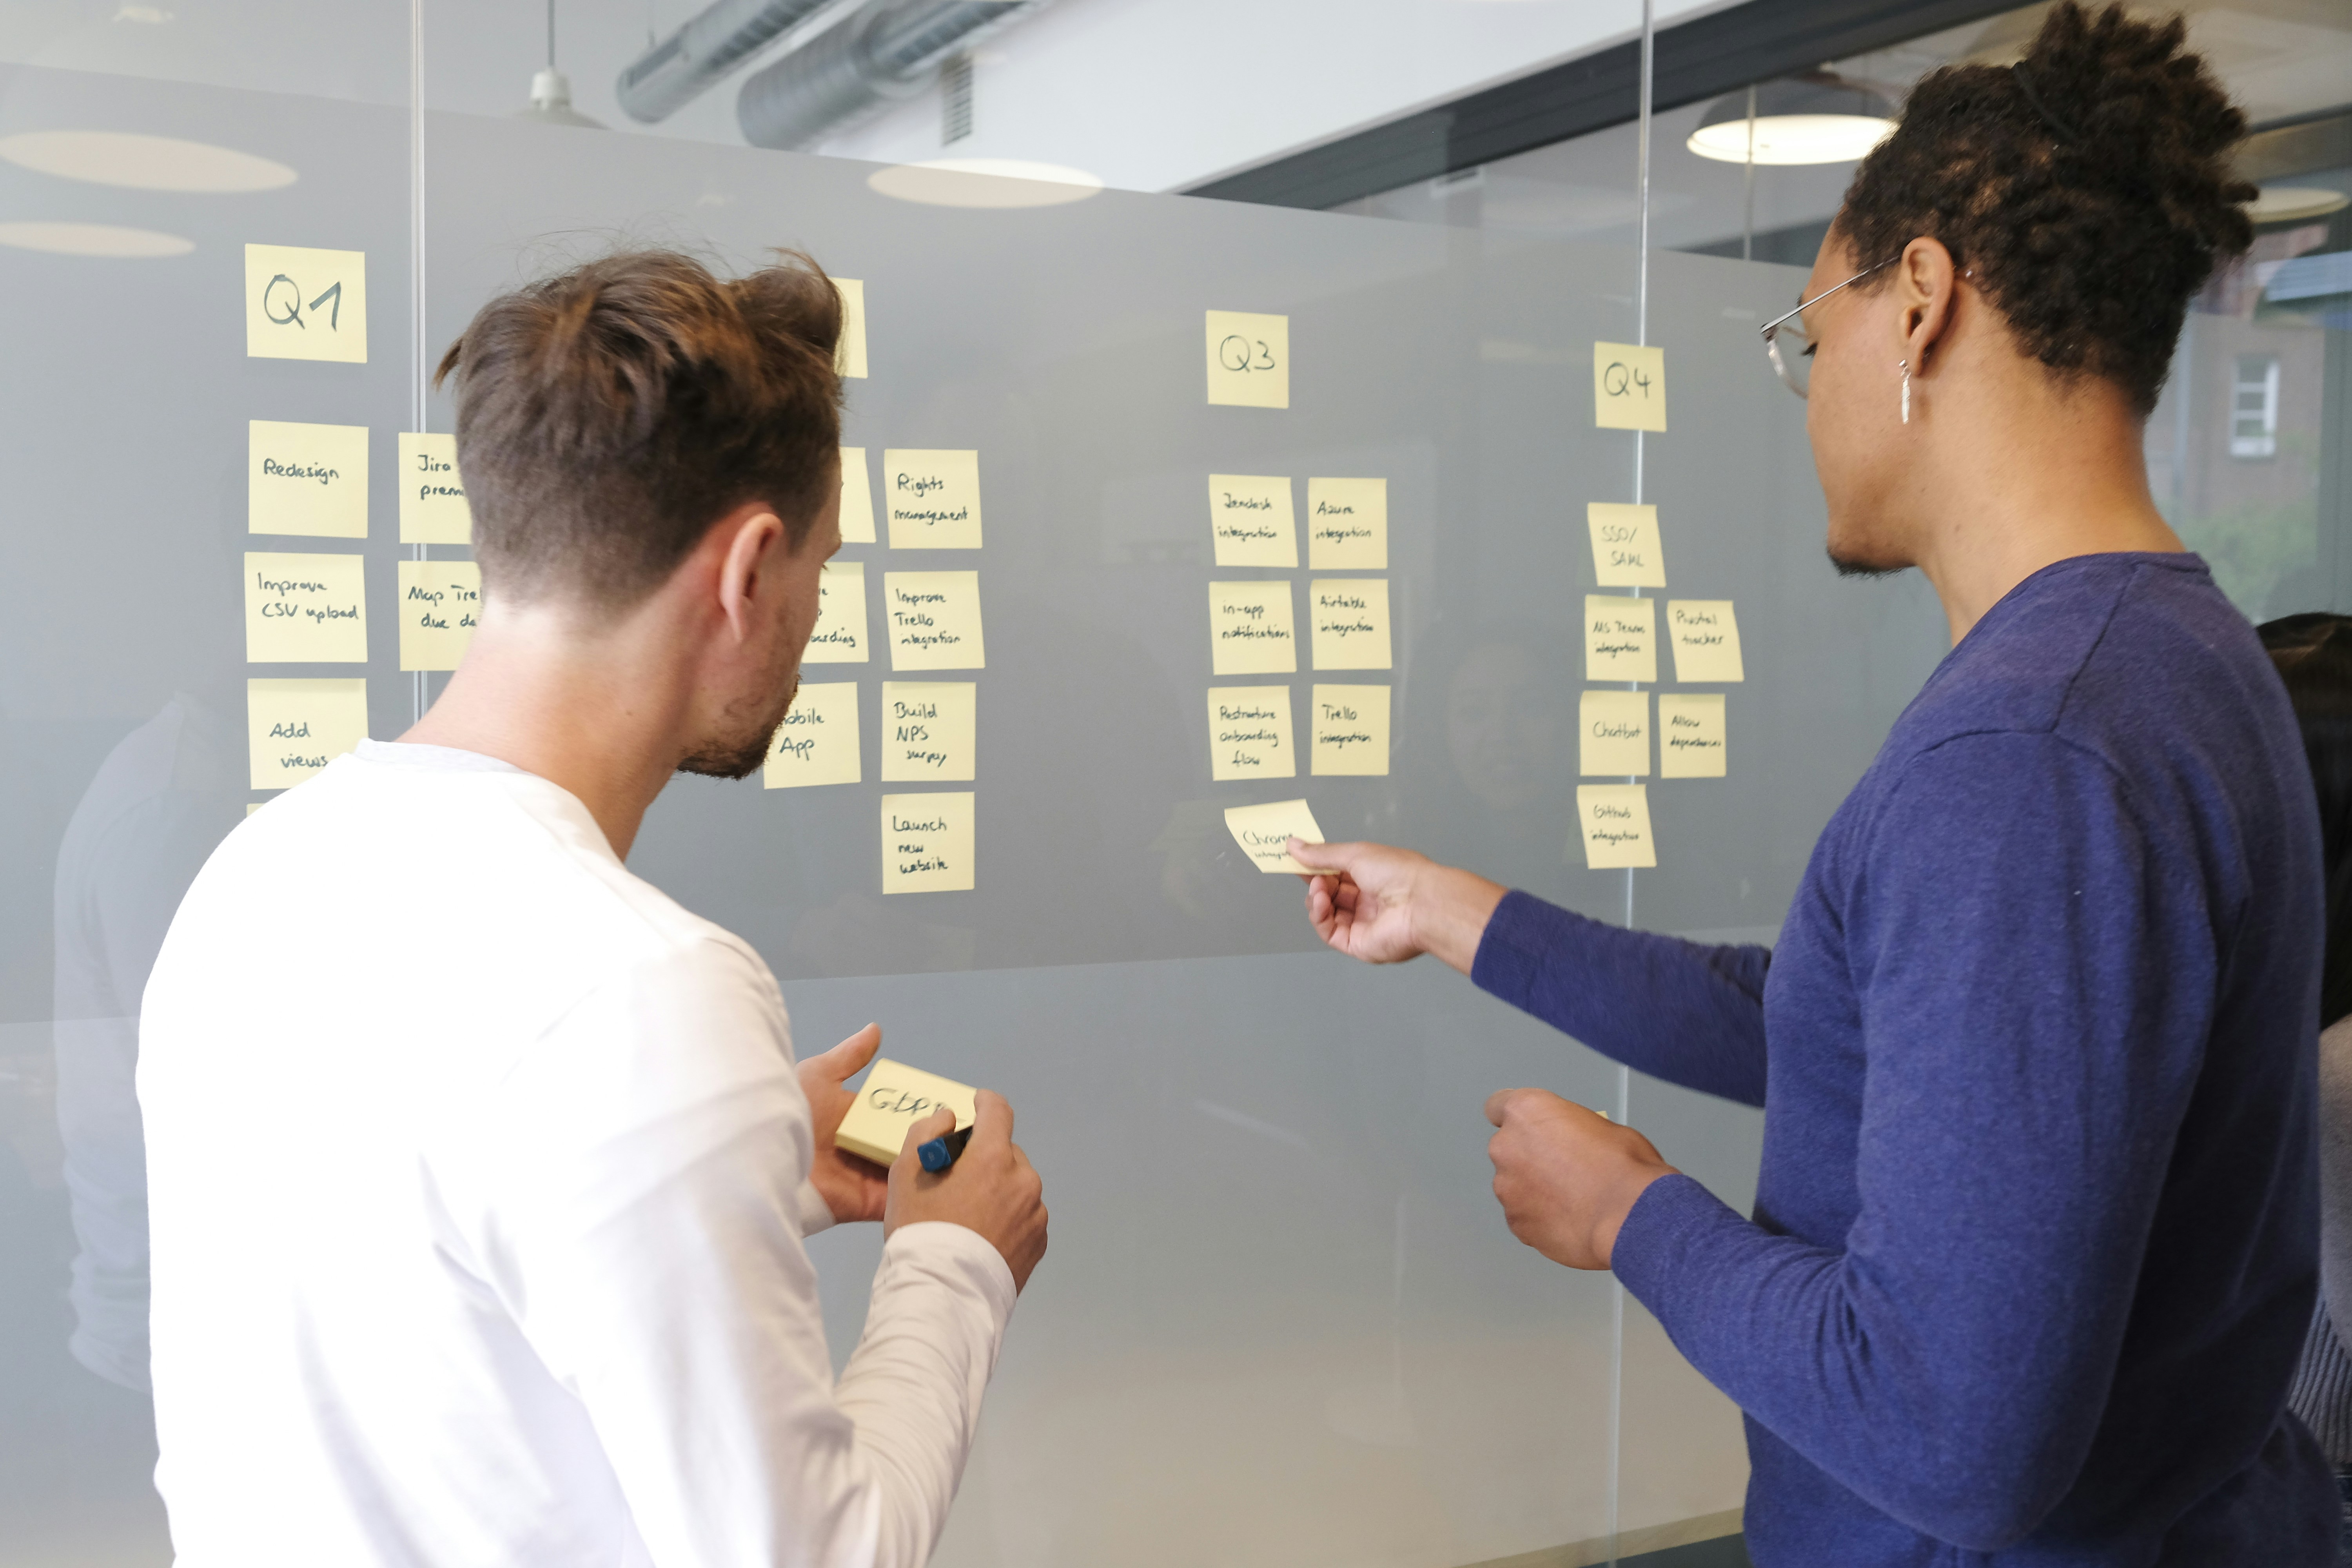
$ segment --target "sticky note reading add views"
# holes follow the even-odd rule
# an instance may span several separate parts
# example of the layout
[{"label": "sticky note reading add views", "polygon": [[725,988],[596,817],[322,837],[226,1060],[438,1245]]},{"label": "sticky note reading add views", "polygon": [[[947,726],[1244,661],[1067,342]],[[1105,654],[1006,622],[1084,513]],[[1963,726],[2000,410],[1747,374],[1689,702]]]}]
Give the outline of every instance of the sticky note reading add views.
[{"label": "sticky note reading add views", "polygon": [[404,670],[450,670],[457,668],[479,620],[481,606],[481,568],[473,562],[400,561],[398,564],[398,613],[400,668]]},{"label": "sticky note reading add views", "polygon": [[1284,476],[1210,475],[1209,496],[1215,565],[1222,567],[1297,568],[1297,563],[1296,531],[1290,479]]},{"label": "sticky note reading add views", "polygon": [[362,251],[250,244],[245,247],[245,312],[248,357],[271,357],[347,363],[367,362],[365,262]]},{"label": "sticky note reading add views", "polygon": [[1388,584],[1385,578],[1314,579],[1309,584],[1313,662],[1316,669],[1356,669],[1386,670],[1391,668]]},{"label": "sticky note reading add views", "polygon": [[1666,400],[1662,348],[1596,342],[1594,345],[1594,376],[1597,427],[1662,432],[1666,430]]},{"label": "sticky note reading add views", "polygon": [[984,648],[977,571],[914,573],[891,572],[884,574],[886,617],[894,670],[983,668]]},{"label": "sticky note reading add views", "polygon": [[861,755],[856,682],[803,684],[772,742],[763,770],[763,785],[771,789],[859,783],[861,779]]},{"label": "sticky note reading add views", "polygon": [[1732,600],[1668,600],[1665,611],[1674,646],[1677,680],[1688,683],[1744,682],[1744,666]]},{"label": "sticky note reading add views", "polygon": [[1578,808],[1589,868],[1652,868],[1657,864],[1646,798],[1646,785],[1637,784],[1579,785]]},{"label": "sticky note reading add views", "polygon": [[1586,775],[1646,776],[1651,773],[1648,692],[1586,689],[1580,700],[1580,773]]},{"label": "sticky note reading add views", "polygon": [[471,515],[458,468],[455,435],[404,432],[397,438],[400,542],[467,544],[471,543]]},{"label": "sticky note reading add views", "polygon": [[1211,687],[1207,694],[1213,780],[1221,781],[1252,778],[1290,778],[1297,774],[1289,688],[1278,686]]},{"label": "sticky note reading add views", "polygon": [[976,1118],[975,1090],[968,1086],[878,1058],[836,1130],[835,1142],[851,1152],[886,1166],[897,1159],[911,1129],[943,1108],[954,1111],[956,1128],[971,1128]]},{"label": "sticky note reading add views", "polygon": [[827,562],[821,570],[818,620],[803,656],[803,663],[868,662],[869,649],[864,563],[835,560]]},{"label": "sticky note reading add views", "polygon": [[1273,408],[1288,408],[1287,315],[1213,310],[1206,311],[1206,360],[1208,404]]},{"label": "sticky note reading add views", "polygon": [[881,690],[881,779],[885,782],[969,782],[976,777],[976,682],[884,682]]},{"label": "sticky note reading add views", "polygon": [[256,679],[247,680],[250,784],[256,789],[278,789],[299,784],[323,769],[333,758],[351,751],[367,733],[367,698],[363,678],[318,679]]},{"label": "sticky note reading add views", "polygon": [[974,795],[971,791],[886,795],[881,799],[882,893],[969,890],[974,888]]},{"label": "sticky note reading add views", "polygon": [[1596,681],[1626,681],[1652,683],[1656,680],[1654,616],[1656,601],[1646,597],[1587,595],[1584,600],[1586,679]]},{"label": "sticky note reading add views", "polygon": [[1307,843],[1324,843],[1324,837],[1304,798],[1262,805],[1227,808],[1224,812],[1225,823],[1241,848],[1264,873],[1305,873],[1309,869],[1290,857],[1286,841],[1294,835]]},{"label": "sticky note reading add views", "polygon": [[1386,479],[1381,478],[1352,479],[1309,478],[1307,487],[1308,566],[1311,570],[1383,571],[1388,567]]},{"label": "sticky note reading add views", "polygon": [[982,513],[976,450],[887,449],[884,452],[883,482],[890,549],[982,549]]},{"label": "sticky note reading add views", "polygon": [[248,552],[244,557],[247,658],[249,662],[364,663],[367,658],[362,557],[357,554]]},{"label": "sticky note reading add views", "polygon": [[1662,778],[1725,777],[1727,773],[1726,699],[1723,693],[1690,693],[1663,692],[1658,695],[1659,773]]},{"label": "sticky note reading add views", "polygon": [[368,529],[368,427],[255,420],[249,422],[248,529],[250,532],[364,539]]},{"label": "sticky note reading add views", "polygon": [[1598,584],[1602,586],[1662,587],[1666,582],[1655,506],[1595,502],[1588,504],[1588,522]]},{"label": "sticky note reading add views", "polygon": [[1381,776],[1389,773],[1391,689],[1383,685],[1316,685],[1311,688],[1311,772],[1317,775]]},{"label": "sticky note reading add views", "polygon": [[1209,584],[1213,674],[1219,675],[1290,673],[1297,669],[1290,583],[1286,580],[1213,582]]}]

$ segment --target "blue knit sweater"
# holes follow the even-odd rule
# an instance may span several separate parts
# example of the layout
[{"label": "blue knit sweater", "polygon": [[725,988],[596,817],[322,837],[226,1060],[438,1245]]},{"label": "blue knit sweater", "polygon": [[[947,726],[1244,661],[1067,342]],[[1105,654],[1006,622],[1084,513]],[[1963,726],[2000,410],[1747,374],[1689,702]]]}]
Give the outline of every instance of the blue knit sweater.
[{"label": "blue knit sweater", "polygon": [[2264,652],[2194,555],[2105,554],[2054,563],[2010,592],[1940,664],[1818,843],[1777,948],[1707,947],[1601,925],[1515,892],[1497,909],[1475,959],[1476,983],[1638,1070],[1767,1110],[1757,1211],[1744,1219],[1686,1176],[1659,1180],[1635,1204],[1615,1245],[1614,1269],[1695,1365],[1746,1411],[1752,1466],[1746,1529],[1759,1565],[2253,1563],[2273,1568],[2332,1563],[2335,1505],[2328,1467],[2282,1406],[2315,1292],[2315,1042],[2322,912],[2317,820],[2294,717]]}]

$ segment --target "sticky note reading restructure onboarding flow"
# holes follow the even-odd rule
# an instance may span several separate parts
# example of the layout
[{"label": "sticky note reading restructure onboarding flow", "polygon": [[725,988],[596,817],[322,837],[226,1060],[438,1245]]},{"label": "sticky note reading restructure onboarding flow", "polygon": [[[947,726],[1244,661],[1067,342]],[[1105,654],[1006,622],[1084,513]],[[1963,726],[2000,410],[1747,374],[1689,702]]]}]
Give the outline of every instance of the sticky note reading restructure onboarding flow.
[{"label": "sticky note reading restructure onboarding flow", "polygon": [[1259,567],[1297,568],[1297,557],[1291,481],[1287,477],[1211,474],[1208,483],[1214,563],[1221,567]]},{"label": "sticky note reading restructure onboarding flow", "polygon": [[245,247],[245,319],[248,356],[365,363],[367,360],[365,258],[362,251],[249,244]]},{"label": "sticky note reading restructure onboarding flow", "polygon": [[471,515],[458,468],[455,436],[448,434],[402,432],[397,437],[400,542],[467,544],[471,543]]},{"label": "sticky note reading restructure onboarding flow", "polygon": [[1287,580],[1212,582],[1209,585],[1213,668],[1214,675],[1294,673],[1297,668],[1297,647],[1292,612],[1292,590]]},{"label": "sticky note reading restructure onboarding flow", "polygon": [[352,750],[368,733],[367,699],[364,678],[330,679],[252,679],[247,680],[250,784],[254,789],[277,789],[296,785],[319,773],[334,758]]},{"label": "sticky note reading restructure onboarding flow", "polygon": [[363,558],[357,554],[248,552],[244,557],[247,658],[250,662],[364,663],[367,658]]},{"label": "sticky note reading restructure onboarding flow", "polygon": [[1726,699],[1723,693],[1658,693],[1659,775],[1663,778],[1725,777],[1727,773]]},{"label": "sticky note reading restructure onboarding flow", "polygon": [[1284,686],[1210,687],[1207,695],[1213,781],[1295,777],[1297,773],[1289,687]]},{"label": "sticky note reading restructure onboarding flow", "polygon": [[763,768],[763,785],[771,789],[860,783],[862,777],[857,683],[847,681],[800,685],[790,709],[773,738]]},{"label": "sticky note reading restructure onboarding flow", "polygon": [[1319,670],[1386,670],[1391,668],[1388,583],[1384,578],[1312,579],[1308,585],[1314,668]]},{"label": "sticky note reading restructure onboarding flow", "polygon": [[1644,784],[1580,784],[1577,791],[1578,807],[1588,867],[1594,869],[1654,868],[1657,864]]},{"label": "sticky note reading restructure onboarding flow", "polygon": [[404,670],[452,670],[457,668],[479,622],[481,607],[481,579],[479,564],[470,562],[400,561],[398,564],[398,612],[400,668]]},{"label": "sticky note reading restructure onboarding flow", "polygon": [[969,791],[887,795],[881,800],[883,894],[969,890],[974,889],[974,795]]},{"label": "sticky note reading restructure onboarding flow", "polygon": [[1388,564],[1386,479],[1382,478],[1310,478],[1307,482],[1308,567],[1312,570],[1353,571],[1386,571]]},{"label": "sticky note reading restructure onboarding flow", "polygon": [[1309,869],[1290,857],[1286,847],[1289,837],[1296,837],[1307,843],[1321,843],[1325,839],[1304,798],[1255,805],[1226,808],[1223,814],[1229,830],[1245,855],[1265,873],[1306,873]]},{"label": "sticky note reading restructure onboarding flow", "polygon": [[1662,587],[1666,584],[1661,541],[1655,506],[1596,502],[1588,504],[1588,522],[1598,584],[1606,587]]},{"label": "sticky note reading restructure onboarding flow", "polygon": [[1315,684],[1311,689],[1311,772],[1318,776],[1385,776],[1390,771],[1390,688],[1383,685]]},{"label": "sticky note reading restructure onboarding flow", "polygon": [[890,549],[982,549],[982,515],[977,451],[949,449],[888,449],[884,452],[883,486]]},{"label": "sticky note reading restructure onboarding flow", "polygon": [[1207,398],[1208,404],[1273,408],[1289,407],[1289,360],[1286,315],[1216,310],[1206,310],[1206,353]]},{"label": "sticky note reading restructure onboarding flow", "polygon": [[1649,693],[1587,689],[1581,694],[1580,704],[1580,773],[1586,775],[1646,776],[1651,771],[1649,734]]},{"label": "sticky note reading restructure onboarding flow", "polygon": [[1729,683],[1744,681],[1744,666],[1732,600],[1670,600],[1666,602],[1666,616],[1674,648],[1677,680],[1687,683]]},{"label": "sticky note reading restructure onboarding flow", "polygon": [[1596,426],[1601,428],[1663,432],[1666,430],[1666,400],[1662,348],[1596,342],[1594,345],[1594,373]]},{"label": "sticky note reading restructure onboarding flow", "polygon": [[877,1058],[835,1131],[835,1143],[852,1153],[885,1165],[895,1163],[912,1128],[944,1109],[954,1112],[956,1129],[971,1128],[977,1117],[974,1089],[885,1058]]},{"label": "sticky note reading restructure onboarding flow", "polygon": [[248,426],[248,532],[364,539],[368,526],[368,470],[369,432],[367,426],[251,420]]},{"label": "sticky note reading restructure onboarding flow", "polygon": [[843,543],[875,543],[877,539],[875,510],[865,447],[840,447],[842,486],[839,516],[839,533]]},{"label": "sticky note reading restructure onboarding flow", "polygon": [[870,655],[864,562],[833,560],[824,564],[820,574],[818,619],[803,656],[803,663],[868,662]]},{"label": "sticky note reading restructure onboarding flow", "polygon": [[881,779],[885,782],[971,782],[976,777],[976,682],[902,682],[891,681],[881,686]]},{"label": "sticky note reading restructure onboarding flow", "polygon": [[894,670],[984,668],[984,648],[977,571],[955,572],[892,572],[884,574],[885,616]]},{"label": "sticky note reading restructure onboarding flow", "polygon": [[843,311],[842,330],[836,353],[836,370],[840,375],[849,378],[866,378],[868,374],[866,305],[862,280],[835,278],[834,282],[842,300]]},{"label": "sticky note reading restructure onboarding flow", "polygon": [[1627,596],[1587,595],[1584,600],[1586,679],[1595,681],[1626,681],[1654,683],[1657,679],[1654,599]]}]

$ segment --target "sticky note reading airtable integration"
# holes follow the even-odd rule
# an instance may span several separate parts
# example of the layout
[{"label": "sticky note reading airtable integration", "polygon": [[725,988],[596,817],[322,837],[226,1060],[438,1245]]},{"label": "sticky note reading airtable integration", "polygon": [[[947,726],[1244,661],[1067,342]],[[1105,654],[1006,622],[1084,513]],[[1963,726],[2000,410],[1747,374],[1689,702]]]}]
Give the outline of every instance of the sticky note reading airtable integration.
[{"label": "sticky note reading airtable integration", "polygon": [[984,668],[982,615],[976,572],[885,573],[885,612],[894,669],[959,669]]},{"label": "sticky note reading airtable integration", "polygon": [[1382,478],[1309,478],[1307,491],[1308,565],[1311,570],[1383,571],[1388,567],[1386,479]]},{"label": "sticky note reading airtable integration", "polygon": [[1287,315],[1213,310],[1206,314],[1207,396],[1208,404],[1275,408],[1288,408]]},{"label": "sticky note reading airtable integration", "polygon": [[471,562],[400,561],[398,564],[398,613],[400,668],[404,670],[453,670],[458,667],[480,618],[481,580],[479,565]]},{"label": "sticky note reading airtable integration", "polygon": [[1664,432],[1667,428],[1663,351],[1657,347],[1596,342],[1594,345],[1594,372],[1596,426],[1601,428]]},{"label": "sticky note reading airtable integration", "polygon": [[248,356],[365,363],[367,357],[365,264],[362,251],[249,244],[245,247],[245,312]]},{"label": "sticky note reading airtable integration", "polygon": [[1209,584],[1213,674],[1224,675],[1296,672],[1297,662],[1290,584],[1286,580],[1213,582]]},{"label": "sticky note reading airtable integration", "polygon": [[1220,781],[1252,778],[1289,778],[1297,775],[1289,689],[1286,686],[1212,687],[1207,692],[1213,780]]},{"label": "sticky note reading airtable integration", "polygon": [[865,447],[840,447],[842,486],[839,516],[840,537],[844,543],[872,543],[877,542],[875,511]]},{"label": "sticky note reading airtable integration", "polygon": [[974,886],[974,795],[971,791],[889,795],[882,796],[882,891],[886,894],[971,889]]},{"label": "sticky note reading airtable integration", "polygon": [[841,298],[843,308],[842,330],[836,353],[836,370],[841,376],[851,378],[866,378],[868,374],[866,305],[862,280],[835,278],[834,282]]},{"label": "sticky note reading airtable integration", "polygon": [[802,659],[803,663],[866,662],[870,658],[864,563],[835,560],[825,563],[820,573],[818,619]]},{"label": "sticky note reading airtable integration", "polygon": [[1644,784],[1580,785],[1576,794],[1588,867],[1595,869],[1654,868],[1656,860]]},{"label": "sticky note reading airtable integration", "polygon": [[1666,602],[1666,616],[1674,647],[1677,680],[1688,683],[1744,682],[1744,666],[1732,600],[1670,600]]},{"label": "sticky note reading airtable integration", "polygon": [[1212,474],[1209,478],[1210,509],[1215,564],[1222,567],[1297,568],[1297,561],[1291,481],[1287,477]]},{"label": "sticky note reading airtable integration", "polygon": [[883,1058],[877,1058],[835,1134],[837,1145],[852,1153],[885,1165],[895,1163],[912,1128],[944,1108],[954,1112],[956,1128],[971,1128],[976,1117],[975,1090],[971,1087]]},{"label": "sticky note reading airtable integration", "polygon": [[402,432],[397,438],[400,542],[467,544],[471,543],[471,515],[459,471],[454,434]]},{"label": "sticky note reading airtable integration", "polygon": [[771,789],[860,783],[862,771],[856,682],[803,683],[773,740],[763,770],[763,785]]},{"label": "sticky note reading airtable integration", "polygon": [[1589,595],[1584,598],[1586,679],[1597,681],[1618,680],[1652,683],[1657,679],[1654,631],[1654,599],[1627,596]]},{"label": "sticky note reading airtable integration", "polygon": [[1385,776],[1389,772],[1391,689],[1388,686],[1318,684],[1311,688],[1311,772],[1317,775]]},{"label": "sticky note reading airtable integration", "polygon": [[253,679],[247,680],[250,784],[256,789],[278,789],[298,784],[317,773],[336,757],[351,751],[368,732],[366,686],[362,678],[340,679]]},{"label": "sticky note reading airtable integration", "polygon": [[1649,693],[1586,689],[1580,700],[1580,774],[1643,776],[1651,773],[1649,736]]},{"label": "sticky note reading airtable integration", "polygon": [[1659,774],[1664,778],[1727,777],[1726,699],[1722,693],[1663,693],[1658,694]]},{"label": "sticky note reading airtable integration", "polygon": [[890,549],[982,549],[982,512],[976,450],[888,449],[884,452],[883,482]]},{"label": "sticky note reading airtable integration", "polygon": [[1385,670],[1391,668],[1388,584],[1384,578],[1315,579],[1309,583],[1313,662],[1315,668]]},{"label": "sticky note reading airtable integration", "polygon": [[250,532],[364,539],[367,530],[369,430],[366,426],[249,420],[248,529]]},{"label": "sticky note reading airtable integration", "polygon": [[366,662],[363,558],[357,554],[248,552],[244,557],[247,658],[249,662]]},{"label": "sticky note reading airtable integration", "polygon": [[881,690],[881,779],[885,782],[970,782],[976,777],[976,682],[884,682]]},{"label": "sticky note reading airtable integration", "polygon": [[1666,585],[1655,506],[1589,502],[1588,519],[1597,584],[1601,586],[1633,587]]}]

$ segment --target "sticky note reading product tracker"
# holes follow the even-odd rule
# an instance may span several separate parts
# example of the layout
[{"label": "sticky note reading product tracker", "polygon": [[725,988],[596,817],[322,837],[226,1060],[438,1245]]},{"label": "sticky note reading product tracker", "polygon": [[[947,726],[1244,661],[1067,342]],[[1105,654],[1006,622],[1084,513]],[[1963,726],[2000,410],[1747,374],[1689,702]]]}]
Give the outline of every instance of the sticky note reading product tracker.
[{"label": "sticky note reading product tracker", "polygon": [[1727,773],[1726,699],[1722,693],[1663,693],[1658,694],[1659,774],[1662,778],[1726,777]]},{"label": "sticky note reading product tracker", "polygon": [[1687,683],[1744,682],[1744,666],[1732,600],[1670,600],[1666,602],[1666,616],[1674,648],[1677,680]]},{"label": "sticky note reading product tracker", "polygon": [[856,682],[846,681],[801,685],[773,740],[763,770],[763,784],[768,789],[861,783],[861,753]]},{"label": "sticky note reading product tracker", "polygon": [[1661,587],[1666,584],[1655,506],[1595,502],[1588,504],[1588,521],[1598,585],[1621,587]]},{"label": "sticky note reading product tracker", "polygon": [[1584,600],[1586,679],[1595,681],[1628,681],[1653,683],[1657,679],[1654,629],[1654,599],[1625,596],[1587,595]]},{"label": "sticky note reading product tracker", "polygon": [[982,547],[982,513],[976,450],[887,449],[884,452],[883,486],[891,549],[978,549]]},{"label": "sticky note reading product tracker", "polygon": [[819,616],[803,657],[803,663],[867,662],[870,657],[864,563],[832,560],[821,568]]},{"label": "sticky note reading product tracker", "polygon": [[1286,852],[1286,841],[1293,835],[1308,843],[1321,843],[1325,839],[1304,798],[1249,806],[1228,807],[1224,812],[1225,823],[1241,848],[1264,873],[1305,873],[1309,869],[1297,861]]},{"label": "sticky note reading product tracker", "polygon": [[1213,674],[1219,675],[1294,673],[1297,666],[1291,590],[1288,580],[1213,582],[1209,584]]},{"label": "sticky note reading product tracker", "polygon": [[976,1117],[975,1090],[970,1087],[877,1057],[835,1133],[837,1146],[885,1166],[896,1161],[911,1129],[943,1108],[954,1111],[957,1129],[970,1129]]},{"label": "sticky note reading product tracker", "polygon": [[1649,693],[1586,689],[1580,700],[1580,773],[1586,775],[1646,776],[1651,771],[1649,735]]},{"label": "sticky note reading product tracker", "polygon": [[459,472],[454,435],[404,432],[397,437],[400,542],[468,544],[472,542],[470,511]]},{"label": "sticky note reading product tracker", "polygon": [[1596,342],[1594,345],[1594,374],[1597,427],[1662,432],[1667,429],[1663,352],[1660,348]]},{"label": "sticky note reading product tracker", "polygon": [[1579,785],[1578,807],[1589,868],[1653,868],[1656,862],[1644,784]]},{"label": "sticky note reading product tracker", "polygon": [[1297,774],[1289,688],[1286,686],[1211,687],[1207,694],[1213,780],[1220,781],[1254,778],[1290,778]]},{"label": "sticky note reading product tracker", "polygon": [[883,894],[967,890],[974,888],[974,795],[971,792],[885,795],[881,801]]},{"label": "sticky note reading product tracker", "polygon": [[1316,684],[1311,689],[1311,772],[1317,775],[1385,775],[1389,773],[1391,689],[1384,685],[1349,685]]},{"label": "sticky note reading product tracker", "polygon": [[249,244],[245,247],[245,313],[248,357],[269,357],[363,363],[367,360],[365,263],[362,251]]},{"label": "sticky note reading product tracker", "polygon": [[850,378],[866,378],[868,374],[865,299],[862,280],[835,278],[834,282],[841,297],[843,307],[842,334],[837,347],[836,368],[840,375]]},{"label": "sticky note reading product tracker", "polygon": [[1212,474],[1209,478],[1209,499],[1215,564],[1222,567],[1259,567],[1297,568],[1297,559],[1291,483],[1287,477]]},{"label": "sticky note reading product tracker", "polygon": [[317,773],[337,756],[349,752],[367,734],[367,701],[364,678],[340,679],[253,679],[247,680],[250,784],[255,789],[278,789],[298,784]]},{"label": "sticky note reading product tracker", "polygon": [[877,542],[875,512],[865,447],[840,447],[842,484],[839,521],[840,536],[844,543],[872,543]]},{"label": "sticky note reading product tracker", "polygon": [[1311,570],[1383,571],[1388,567],[1386,479],[1382,478],[1349,479],[1309,478],[1307,491],[1308,565]]},{"label": "sticky note reading product tracker", "polygon": [[364,539],[367,530],[369,430],[366,426],[249,420],[248,525],[249,532]]},{"label": "sticky note reading product tracker", "polygon": [[1207,400],[1208,404],[1287,409],[1289,404],[1287,315],[1213,310],[1206,311],[1206,351]]},{"label": "sticky note reading product tracker", "polygon": [[983,668],[984,652],[977,571],[914,573],[890,572],[884,574],[886,619],[895,670]]},{"label": "sticky note reading product tracker", "polygon": [[1314,579],[1309,584],[1313,663],[1317,669],[1351,670],[1356,669],[1386,670],[1391,668],[1388,584],[1385,578]]},{"label": "sticky note reading product tracker", "polygon": [[249,662],[365,663],[367,656],[364,608],[363,558],[357,554],[248,552],[244,555],[247,658]]},{"label": "sticky note reading product tracker", "polygon": [[885,782],[969,782],[976,777],[976,683],[961,682],[884,682],[881,690],[881,779]]},{"label": "sticky note reading product tracker", "polygon": [[481,606],[480,566],[471,562],[401,561],[397,563],[400,668],[404,670],[451,670],[457,668],[479,620]]}]

